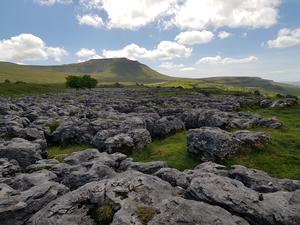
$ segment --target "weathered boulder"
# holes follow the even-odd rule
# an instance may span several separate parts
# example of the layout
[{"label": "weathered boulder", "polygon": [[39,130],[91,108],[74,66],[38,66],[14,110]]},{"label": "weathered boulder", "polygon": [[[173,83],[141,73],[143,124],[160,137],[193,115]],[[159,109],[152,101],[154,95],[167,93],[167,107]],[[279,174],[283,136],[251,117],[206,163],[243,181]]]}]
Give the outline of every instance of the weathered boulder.
[{"label": "weathered boulder", "polygon": [[250,224],[254,224],[275,225],[273,224],[295,225],[300,223],[300,217],[299,213],[300,207],[300,190],[293,192],[278,192],[265,194],[261,194],[251,189],[244,186],[244,184],[239,181],[231,179],[227,177],[219,176],[211,173],[207,173],[193,179],[189,187],[185,192],[185,196],[189,199],[200,201],[204,201],[211,204],[220,206],[234,214],[242,217],[247,220]]},{"label": "weathered boulder", "polygon": [[134,145],[134,149],[140,149],[151,143],[151,136],[148,130],[144,129],[135,129],[130,131],[129,130],[129,135],[132,137]]},{"label": "weathered boulder", "polygon": [[271,138],[270,135],[269,135],[264,132],[257,132],[245,130],[240,130],[233,133],[233,136],[241,141],[243,145],[252,146],[259,146],[268,144],[271,142]]},{"label": "weathered boulder", "polygon": [[259,102],[259,106],[263,108],[269,108],[272,104],[273,103],[272,100],[268,99],[264,99]]},{"label": "weathered boulder", "polygon": [[14,138],[11,140],[0,144],[0,158],[6,158],[10,160],[13,159],[17,161],[22,168],[24,168],[30,165],[35,163],[37,161],[42,159],[42,155],[43,155],[47,154],[40,144],[32,142],[19,138]]},{"label": "weathered boulder", "polygon": [[65,186],[51,181],[47,181],[43,182],[43,180],[38,183],[38,180],[34,183],[37,184],[24,191],[15,190],[6,184],[0,182],[0,219],[1,225],[23,225],[33,214],[58,197],[66,193],[68,190]]},{"label": "weathered boulder", "polygon": [[284,99],[279,99],[273,102],[270,107],[273,108],[282,108],[294,106],[298,104],[298,100],[294,98],[282,98]]},{"label": "weathered boulder", "polygon": [[187,200],[182,198],[176,197],[172,197],[174,198],[167,199],[163,201],[159,208],[160,213],[151,220],[148,224],[149,225],[196,225],[194,224],[201,225],[250,225],[247,221],[237,216],[231,214],[227,211],[222,208],[217,206],[213,206],[203,202],[199,202],[191,200]]},{"label": "weathered boulder", "polygon": [[163,117],[156,121],[155,121],[154,125],[150,128],[149,129],[148,127],[149,131],[153,137],[164,137],[168,135],[168,134],[172,134],[178,131],[183,130],[184,130],[185,127],[183,122],[178,118],[174,116],[166,116],[168,117]]},{"label": "weathered boulder", "polygon": [[122,173],[111,179],[90,183],[51,202],[30,218],[27,224],[34,225],[47,225],[45,224],[60,225],[62,224],[67,225],[95,225],[96,223],[91,212],[103,206],[109,206],[114,213],[112,220],[110,224],[114,225],[121,224],[123,225],[142,224],[138,217],[138,212],[141,207],[148,207],[154,210],[163,199],[166,199],[175,195],[172,186],[156,177],[147,175],[134,171],[127,171],[129,172]]},{"label": "weathered boulder", "polygon": [[203,160],[208,161],[208,160],[217,161],[221,161],[237,152],[239,149],[241,144],[239,140],[235,138],[232,134],[219,128],[207,127],[201,127],[203,128],[189,130],[187,140],[188,152],[201,156]]},{"label": "weathered boulder", "polygon": [[20,172],[21,169],[17,161],[15,160],[9,160],[5,158],[0,158],[0,179],[1,177],[5,177],[14,176],[16,173]]},{"label": "weathered boulder", "polygon": [[266,173],[262,171],[247,168],[243,166],[237,165],[232,167],[232,168],[229,172],[230,177],[237,180],[241,181],[245,186],[250,188],[256,191],[264,193],[270,192],[285,191],[294,191],[298,189],[300,189],[300,180],[278,179],[271,177]]},{"label": "weathered boulder", "polygon": [[130,159],[126,159],[121,162],[119,169],[120,170],[124,171],[130,169],[136,170],[143,173],[148,174],[152,174],[161,169],[167,167],[167,166],[166,162],[160,161],[156,161],[143,163],[139,162],[134,162]]},{"label": "weathered boulder", "polygon": [[118,134],[112,137],[107,138],[104,143],[105,147],[105,151],[106,151],[109,153],[119,152],[123,152],[125,153],[131,151],[134,147],[134,143],[133,139],[129,134],[121,133],[122,134]]},{"label": "weathered boulder", "polygon": [[156,172],[155,173],[154,175],[165,181],[166,181],[175,187],[178,186],[186,189],[189,185],[189,178],[187,174],[176,169],[172,168],[162,168]]}]

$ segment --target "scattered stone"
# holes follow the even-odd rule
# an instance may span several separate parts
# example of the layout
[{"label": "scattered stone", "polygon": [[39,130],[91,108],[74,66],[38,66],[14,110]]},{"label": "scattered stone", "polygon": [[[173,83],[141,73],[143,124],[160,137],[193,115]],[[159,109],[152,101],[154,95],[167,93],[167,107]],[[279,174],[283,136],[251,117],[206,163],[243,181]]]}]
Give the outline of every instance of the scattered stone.
[{"label": "scattered stone", "polygon": [[201,156],[203,160],[208,161],[210,160],[215,161],[222,161],[235,153],[239,150],[241,144],[239,140],[235,138],[232,134],[219,128],[207,127],[201,127],[203,128],[189,130],[187,140],[188,138],[188,152]]},{"label": "scattered stone", "polygon": [[42,155],[45,154],[44,150],[40,144],[27,141],[27,140],[19,138],[14,138],[11,140],[3,143],[1,144],[0,142],[0,158],[6,158],[10,160],[16,160],[22,168],[25,168],[30,165],[35,163],[37,161],[42,159]]}]

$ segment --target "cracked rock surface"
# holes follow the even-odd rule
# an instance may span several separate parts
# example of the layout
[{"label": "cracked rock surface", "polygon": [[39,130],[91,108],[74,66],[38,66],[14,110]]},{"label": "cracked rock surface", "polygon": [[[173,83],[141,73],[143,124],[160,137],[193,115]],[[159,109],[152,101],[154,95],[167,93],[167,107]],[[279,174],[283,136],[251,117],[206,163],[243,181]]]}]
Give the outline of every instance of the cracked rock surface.
[{"label": "cracked rock surface", "polygon": [[[243,145],[264,144],[270,142],[270,137],[263,133],[244,130],[256,126],[279,128],[283,123],[273,118],[265,118],[247,113],[237,112],[247,101],[246,97],[214,95],[208,97],[198,92],[191,92],[183,95],[179,89],[162,89],[178,93],[173,97],[162,97],[158,94],[163,90],[143,88],[139,89],[103,89],[17,98],[1,98],[0,105],[0,225],[95,225],[99,224],[126,225],[166,225],[300,225],[300,184],[298,180],[276,179],[261,171],[237,165],[229,168],[211,161],[220,161],[228,155],[233,154]],[[151,143],[154,138],[161,138],[181,130],[188,130],[188,149],[194,154],[199,154],[208,161],[200,164],[193,169],[181,171],[170,167],[162,161],[144,163],[132,161],[125,153],[135,151]],[[81,152],[77,152],[65,157],[63,162],[48,158],[47,146],[71,144],[87,144],[93,146]],[[242,130],[231,133],[227,131],[232,128]]]}]

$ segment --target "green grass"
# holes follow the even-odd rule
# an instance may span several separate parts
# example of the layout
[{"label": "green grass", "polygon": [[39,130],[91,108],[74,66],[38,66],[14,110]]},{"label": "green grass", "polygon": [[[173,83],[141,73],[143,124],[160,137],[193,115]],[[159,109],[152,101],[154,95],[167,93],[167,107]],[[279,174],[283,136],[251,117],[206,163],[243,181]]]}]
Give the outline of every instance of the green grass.
[{"label": "green grass", "polygon": [[65,147],[59,146],[55,146],[48,148],[48,158],[51,158],[56,159],[61,162],[63,162],[64,158],[69,155],[75,152],[77,152],[82,151],[86,149],[91,148],[91,146],[85,145],[75,145],[71,146],[67,146]]},{"label": "green grass", "polygon": [[[228,167],[232,165],[243,165],[250,168],[254,168],[265,171],[272,176],[280,178],[300,179],[300,105],[295,107],[284,109],[252,109],[251,113],[258,113],[265,117],[275,117],[284,122],[284,126],[279,129],[257,128],[250,129],[257,131],[264,131],[268,133],[272,136],[272,143],[268,145],[254,148],[244,148],[235,156],[225,162]],[[131,156],[135,161],[143,162],[158,161],[162,160],[167,162],[169,166],[181,170],[194,168],[200,161],[188,154],[186,147],[186,133],[185,131],[166,137],[168,138],[155,140],[149,145],[144,148],[133,153]]]},{"label": "green grass", "polygon": [[144,162],[159,161],[167,161],[168,166],[179,169],[179,170],[190,169],[194,168],[199,162],[194,156],[189,155],[186,149],[187,139],[186,141],[186,136],[187,132],[183,131],[170,136],[164,139],[159,139],[155,140],[150,144],[144,148],[137,151],[130,155],[134,161]]},{"label": "green grass", "polygon": [[67,90],[63,84],[38,84],[18,83],[0,83],[0,96],[5,97],[12,97],[23,96],[34,95],[50,93],[59,93]]},{"label": "green grass", "polygon": [[245,148],[236,156],[225,163],[229,166],[236,164],[240,164],[245,166],[262,170],[275,177],[283,178],[300,179],[300,105],[291,108],[281,109],[252,109],[251,111],[259,114],[265,117],[275,117],[284,122],[284,126],[279,129],[255,128],[251,130],[264,131],[268,133],[272,136],[272,143],[262,148]]}]

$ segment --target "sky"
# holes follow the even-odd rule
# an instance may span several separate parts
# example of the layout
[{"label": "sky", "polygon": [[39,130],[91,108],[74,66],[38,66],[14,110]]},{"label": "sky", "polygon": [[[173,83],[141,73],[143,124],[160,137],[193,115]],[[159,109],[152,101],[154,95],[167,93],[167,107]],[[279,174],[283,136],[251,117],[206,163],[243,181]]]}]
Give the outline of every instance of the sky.
[{"label": "sky", "polygon": [[173,76],[194,78],[218,76],[257,76],[278,81],[300,81],[300,0],[294,0],[122,0],[0,0],[0,61],[7,61],[22,64],[48,65],[80,62],[96,58],[103,58],[126,57],[146,64],[162,73]]}]

